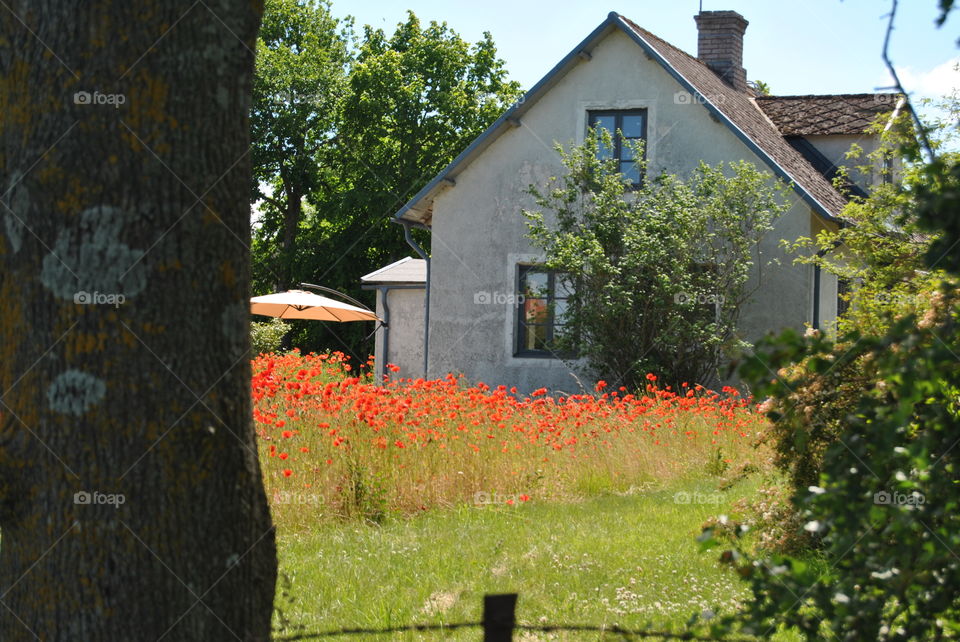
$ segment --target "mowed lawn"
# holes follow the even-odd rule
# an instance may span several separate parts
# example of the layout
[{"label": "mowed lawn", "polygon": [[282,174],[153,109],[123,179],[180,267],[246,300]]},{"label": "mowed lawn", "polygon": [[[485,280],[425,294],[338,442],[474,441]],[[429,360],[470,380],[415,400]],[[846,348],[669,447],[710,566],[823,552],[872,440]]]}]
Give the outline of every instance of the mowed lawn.
[{"label": "mowed lawn", "polygon": [[[485,593],[518,592],[518,619],[523,625],[572,624],[637,628],[652,626],[680,631],[694,612],[732,613],[749,595],[743,584],[717,561],[717,550],[701,552],[696,539],[703,521],[728,509],[733,500],[750,495],[755,484],[746,481],[720,493],[714,483],[686,483],[673,489],[592,497],[576,503],[551,504],[527,503],[511,506],[466,506],[375,524],[326,524],[311,532],[280,533],[279,550],[281,574],[276,623],[279,636],[347,628],[381,628],[414,624],[445,624],[482,620],[482,597]],[[478,639],[478,629],[429,633],[390,634],[379,639]],[[600,633],[554,633],[525,633],[528,640],[600,639]],[[687,497],[720,503],[675,503],[676,491],[688,492]],[[368,634],[348,639],[376,639]]]}]

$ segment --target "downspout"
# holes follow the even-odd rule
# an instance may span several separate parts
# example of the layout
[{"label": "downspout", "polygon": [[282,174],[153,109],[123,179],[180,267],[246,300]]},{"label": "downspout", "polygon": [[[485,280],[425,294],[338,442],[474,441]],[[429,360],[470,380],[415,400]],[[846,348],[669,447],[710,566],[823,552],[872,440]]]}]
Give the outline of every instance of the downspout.
[{"label": "downspout", "polygon": [[382,286],[378,288],[381,298],[383,313],[383,322],[382,327],[384,332],[383,337],[383,350],[379,365],[379,375],[378,385],[383,383],[386,372],[386,363],[389,358],[390,316],[390,312],[388,300],[388,295],[391,288],[387,286]]},{"label": "downspout", "polygon": [[429,355],[429,337],[430,305],[431,277],[431,260],[424,250],[413,238],[411,234],[411,222],[400,218],[399,223],[403,225],[404,231],[404,237],[409,246],[425,261],[426,269],[425,297],[424,318],[424,333],[423,376],[426,379],[428,375]]},{"label": "downspout", "polygon": [[821,269],[820,265],[814,265],[813,303],[812,324],[813,329],[819,330],[820,302],[821,278]]}]

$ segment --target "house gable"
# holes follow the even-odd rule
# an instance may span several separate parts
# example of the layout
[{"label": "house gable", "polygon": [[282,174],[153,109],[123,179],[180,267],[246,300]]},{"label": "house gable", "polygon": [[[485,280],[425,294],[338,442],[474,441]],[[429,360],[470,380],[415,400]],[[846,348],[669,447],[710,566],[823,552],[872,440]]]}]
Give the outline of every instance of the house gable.
[{"label": "house gable", "polygon": [[828,221],[835,222],[845,203],[844,199],[807,159],[785,140],[772,120],[766,116],[753,97],[732,89],[721,80],[703,63],[643,29],[631,21],[614,12],[579,44],[516,104],[509,109],[446,168],[394,215],[398,221],[425,227],[432,225],[433,199],[448,187],[455,186],[458,175],[485,152],[487,148],[501,136],[515,128],[523,126],[523,116],[573,69],[590,61],[593,49],[613,32],[621,31],[640,47],[646,58],[655,61],[698,103],[732,132],[775,174],[793,187],[818,215]]}]

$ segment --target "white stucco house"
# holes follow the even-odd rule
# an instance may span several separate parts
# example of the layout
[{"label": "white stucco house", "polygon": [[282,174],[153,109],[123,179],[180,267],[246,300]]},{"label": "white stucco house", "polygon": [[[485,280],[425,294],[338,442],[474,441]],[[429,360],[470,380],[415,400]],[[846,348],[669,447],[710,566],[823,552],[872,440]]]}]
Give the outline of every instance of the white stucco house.
[{"label": "white stucco house", "polygon": [[[863,132],[878,114],[895,112],[903,106],[895,94],[761,97],[747,82],[742,53],[747,20],[733,11],[712,11],[694,16],[699,33],[697,57],[683,52],[619,14],[612,13],[518,102],[394,215],[420,259],[406,258],[362,278],[365,287],[378,289],[378,314],[389,323],[378,335],[376,351],[380,373],[387,362],[398,365],[400,377],[439,377],[451,372],[492,385],[506,384],[527,392],[539,387],[570,392],[592,384],[578,362],[559,358],[545,346],[556,328],[565,293],[540,265],[544,257],[529,243],[523,209],[536,209],[528,189],[564,172],[554,144],[581,144],[592,125],[644,140],[649,172],[689,173],[701,160],[711,164],[745,159],[792,185],[790,208],[779,220],[761,249],[768,259],[780,258],[779,265],[765,268],[757,292],[742,312],[740,334],[750,341],[786,327],[825,326],[838,314],[837,281],[809,266],[796,265],[779,247],[779,240],[815,235],[822,228],[838,225],[845,199],[830,183],[852,142],[869,152],[878,142]],[[431,237],[429,256],[411,239],[410,228],[428,229]],[[867,189],[878,173],[854,174],[857,189]],[[634,167],[625,153],[620,168],[628,174]]]}]

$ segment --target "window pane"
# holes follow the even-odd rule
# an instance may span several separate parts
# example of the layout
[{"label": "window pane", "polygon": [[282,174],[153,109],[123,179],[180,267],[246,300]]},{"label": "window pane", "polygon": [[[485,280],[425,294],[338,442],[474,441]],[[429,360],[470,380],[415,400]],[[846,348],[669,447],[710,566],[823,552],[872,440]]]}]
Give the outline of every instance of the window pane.
[{"label": "window pane", "polygon": [[621,129],[624,137],[629,138],[641,138],[643,135],[643,125],[644,115],[624,115],[622,121]]},{"label": "window pane", "polygon": [[545,299],[526,298],[524,301],[524,320],[528,323],[547,323],[549,319],[548,314],[548,307]]},{"label": "window pane", "polygon": [[562,325],[554,326],[553,336],[555,342],[567,336],[568,336],[568,330],[566,326]]},{"label": "window pane", "polygon": [[635,160],[637,155],[634,149],[629,146],[629,141],[625,141],[623,145],[622,144],[621,160],[626,161],[631,160]]},{"label": "window pane", "polygon": [[548,274],[544,272],[529,270],[524,273],[524,280],[521,284],[521,289],[524,296],[532,298],[546,298],[548,295]]},{"label": "window pane", "polygon": [[621,164],[620,172],[623,174],[625,179],[631,181],[634,185],[638,185],[640,182],[640,173],[638,165],[632,162],[625,162]]},{"label": "window pane", "polygon": [[611,116],[593,116],[591,124],[594,127],[601,128],[610,133],[612,146],[605,145],[602,140],[598,141],[599,145],[598,156],[601,160],[606,160],[614,157],[615,143],[615,117]]},{"label": "window pane", "polygon": [[611,135],[614,135],[616,128],[616,120],[614,116],[610,115],[597,115],[592,118],[591,125],[595,127],[599,126],[600,127],[607,130]]},{"label": "window pane", "polygon": [[559,324],[564,323],[568,309],[569,303],[565,300],[554,300],[554,323]]},{"label": "window pane", "polygon": [[521,328],[522,334],[521,347],[526,350],[543,350],[546,343],[547,331],[547,326],[524,326]]},{"label": "window pane", "polygon": [[573,281],[569,275],[565,274],[555,274],[555,297],[560,298],[566,298],[572,295],[574,291]]}]

